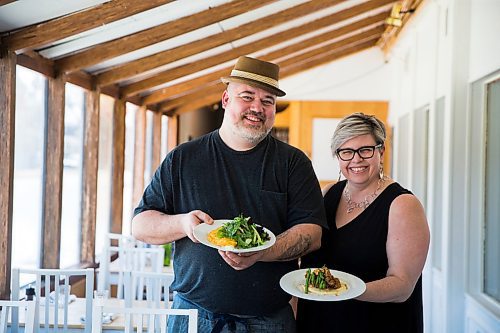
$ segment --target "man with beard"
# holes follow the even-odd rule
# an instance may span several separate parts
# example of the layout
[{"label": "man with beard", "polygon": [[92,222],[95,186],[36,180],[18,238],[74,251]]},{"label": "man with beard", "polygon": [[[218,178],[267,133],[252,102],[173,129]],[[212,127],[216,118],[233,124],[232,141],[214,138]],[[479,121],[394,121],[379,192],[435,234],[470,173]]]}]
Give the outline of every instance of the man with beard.
[{"label": "man with beard", "polygon": [[[225,115],[220,129],[179,146],[168,154],[145,191],[132,223],[133,236],[152,245],[174,242],[174,267],[175,279],[171,287],[175,292],[173,308],[198,308],[198,332],[295,332],[295,322],[289,296],[280,289],[279,280],[285,274],[297,268],[297,258],[320,247],[321,229],[326,224],[320,188],[310,161],[301,151],[274,138],[269,134],[274,123],[276,110],[276,97],[286,95],[278,86],[279,67],[275,64],[248,57],[240,57],[230,75],[221,79],[228,86],[221,97]],[[214,249],[199,243],[193,235],[193,229],[201,223],[212,224],[214,219],[232,219],[240,214],[251,217],[254,222],[267,228],[277,236],[275,244],[265,250],[241,254]],[[187,332],[187,319],[182,316],[169,316],[168,332]]]}]

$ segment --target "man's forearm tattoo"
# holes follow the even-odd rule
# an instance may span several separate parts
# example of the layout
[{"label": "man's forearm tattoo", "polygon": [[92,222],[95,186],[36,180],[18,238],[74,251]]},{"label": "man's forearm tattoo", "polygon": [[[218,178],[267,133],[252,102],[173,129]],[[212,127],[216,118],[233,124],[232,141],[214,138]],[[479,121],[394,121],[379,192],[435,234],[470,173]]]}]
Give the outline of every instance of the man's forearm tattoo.
[{"label": "man's forearm tattoo", "polygon": [[[308,234],[303,234],[305,235],[299,234],[294,243],[286,242],[284,245],[284,250],[282,254],[278,258],[278,260],[283,260],[283,261],[296,259],[300,257],[308,251],[311,246],[312,242],[312,237]],[[278,236],[278,238],[282,238],[286,237],[289,231],[285,231],[285,232]]]}]

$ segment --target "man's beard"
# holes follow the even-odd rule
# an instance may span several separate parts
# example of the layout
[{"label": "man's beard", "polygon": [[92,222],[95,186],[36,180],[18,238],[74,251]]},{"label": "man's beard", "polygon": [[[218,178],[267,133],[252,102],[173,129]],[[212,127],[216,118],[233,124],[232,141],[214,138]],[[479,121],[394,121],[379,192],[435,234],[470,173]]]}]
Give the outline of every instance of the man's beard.
[{"label": "man's beard", "polygon": [[[272,128],[266,128],[266,117],[260,114],[252,112],[248,112],[241,115],[240,120],[234,125],[233,132],[237,135],[253,144],[257,144],[261,141],[268,135]],[[246,125],[244,123],[244,117],[249,114],[260,119],[262,121],[258,126]]]}]

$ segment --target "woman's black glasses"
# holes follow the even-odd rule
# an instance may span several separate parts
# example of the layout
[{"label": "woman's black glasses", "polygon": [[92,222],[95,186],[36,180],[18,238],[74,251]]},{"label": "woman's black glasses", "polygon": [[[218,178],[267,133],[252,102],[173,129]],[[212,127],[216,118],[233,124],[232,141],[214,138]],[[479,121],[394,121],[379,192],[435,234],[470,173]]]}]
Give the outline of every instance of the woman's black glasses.
[{"label": "woman's black glasses", "polygon": [[346,148],[342,149],[337,149],[336,153],[339,158],[344,161],[351,161],[354,157],[356,153],[363,159],[368,159],[373,157],[374,155],[375,149],[380,148],[382,147],[382,143],[374,146],[364,146],[357,149]]}]

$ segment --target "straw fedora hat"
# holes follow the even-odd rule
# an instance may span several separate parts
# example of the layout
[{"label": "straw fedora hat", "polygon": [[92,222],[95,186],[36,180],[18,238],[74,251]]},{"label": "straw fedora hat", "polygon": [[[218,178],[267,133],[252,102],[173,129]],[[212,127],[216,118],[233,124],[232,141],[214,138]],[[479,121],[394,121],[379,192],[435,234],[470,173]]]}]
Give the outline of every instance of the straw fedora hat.
[{"label": "straw fedora hat", "polygon": [[230,82],[235,82],[247,84],[266,90],[278,96],[284,96],[285,92],[279,89],[278,81],[279,77],[279,66],[276,64],[253,58],[245,56],[238,57],[238,59],[230,75],[226,77],[221,77],[222,82],[226,84]]}]

